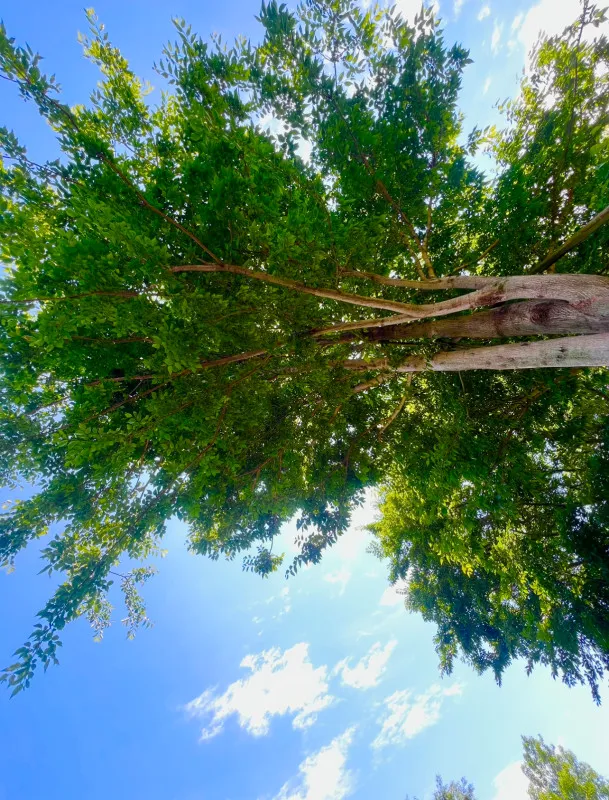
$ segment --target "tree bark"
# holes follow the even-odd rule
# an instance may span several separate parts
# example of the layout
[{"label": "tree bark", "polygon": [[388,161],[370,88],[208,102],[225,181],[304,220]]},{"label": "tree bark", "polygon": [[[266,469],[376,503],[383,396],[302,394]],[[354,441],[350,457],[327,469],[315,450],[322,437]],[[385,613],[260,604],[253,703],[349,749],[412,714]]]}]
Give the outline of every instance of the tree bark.
[{"label": "tree bark", "polygon": [[[353,294],[334,289],[310,286],[295,280],[237,265],[221,263],[172,266],[169,271],[175,274],[183,272],[228,273],[279,286],[285,289],[356,305],[399,312],[393,315],[374,319],[344,322],[308,333],[315,338],[328,334],[363,331],[352,338],[382,341],[409,338],[491,338],[564,334],[578,334],[565,338],[442,352],[429,359],[414,356],[395,369],[383,358],[372,360],[351,359],[343,365],[350,370],[381,370],[380,382],[395,373],[425,371],[457,371],[473,369],[505,370],[514,369],[609,366],[609,278],[605,276],[578,274],[504,276],[453,276],[422,282],[416,287],[424,291],[472,290],[467,294],[428,304],[403,303],[390,299]],[[412,281],[360,272],[360,276],[385,285],[411,287]],[[462,315],[450,320],[421,321],[455,314]],[[498,306],[485,312],[474,311],[479,308]],[[348,336],[339,337],[335,342],[350,340]]]},{"label": "tree bark", "polygon": [[[334,333],[376,328],[382,328],[438,316],[446,316],[483,307],[488,307],[515,300],[560,300],[570,303],[575,309],[584,313],[602,304],[609,305],[609,278],[605,276],[583,274],[551,275],[508,276],[503,278],[475,276],[443,278],[420,285],[421,290],[475,289],[468,294],[431,304],[403,304],[404,311],[394,315],[354,322],[340,323],[311,332],[316,337]],[[398,285],[401,279],[385,279],[393,281]]]},{"label": "tree bark", "polygon": [[[591,367],[600,367],[609,365],[609,333],[578,336],[529,342],[517,343],[441,352],[428,359],[417,356],[409,358],[399,366],[392,368],[386,359],[377,359],[371,362],[369,368],[385,370],[373,383],[377,384],[389,380],[396,374],[428,371],[449,372],[481,369],[498,371],[517,369]],[[353,368],[362,368],[366,362],[353,360]]]},{"label": "tree bark", "polygon": [[[591,334],[609,332],[609,303],[593,303],[583,309],[561,300],[545,301],[515,303],[461,317],[435,320],[427,322],[395,325],[363,332],[365,338],[374,341],[395,341],[415,339],[460,338],[485,339],[541,335]],[[353,338],[361,338],[354,334]]]}]

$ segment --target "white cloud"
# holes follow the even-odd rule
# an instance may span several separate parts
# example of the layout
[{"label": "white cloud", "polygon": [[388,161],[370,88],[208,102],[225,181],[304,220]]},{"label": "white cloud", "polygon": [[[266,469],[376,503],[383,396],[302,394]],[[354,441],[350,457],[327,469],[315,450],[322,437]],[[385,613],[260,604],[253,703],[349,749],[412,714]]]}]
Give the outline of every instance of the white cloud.
[{"label": "white cloud", "polygon": [[[550,36],[559,34],[579,17],[581,13],[581,5],[579,0],[542,0],[531,7],[521,19],[516,18],[512,25],[513,30],[518,32],[518,40],[524,47],[527,55],[535,44],[539,36],[542,32]],[[589,36],[594,36],[597,30],[588,25],[588,29],[584,31],[584,40]]]},{"label": "white cloud", "polygon": [[380,642],[376,642],[362,659],[353,667],[349,666],[349,659],[345,659],[337,664],[334,670],[334,674],[340,674],[342,683],[355,689],[367,689],[378,685],[387,665],[389,659],[398,641],[392,640],[383,647]]},{"label": "white cloud", "polygon": [[274,117],[269,113],[258,118],[258,124],[264,132],[272,136],[277,136],[285,133],[287,129],[284,123],[280,120]]},{"label": "white cloud", "polygon": [[455,19],[459,17],[463,7],[465,0],[454,0],[453,5],[453,11]]},{"label": "white cloud", "polygon": [[483,5],[479,12],[477,16],[478,21],[482,21],[483,20],[489,16],[491,12],[490,7],[488,4],[484,4],[486,5]]},{"label": "white cloud", "polygon": [[280,593],[280,598],[283,603],[283,607],[279,615],[280,616],[289,613],[291,609],[291,605],[290,592],[289,587],[285,586]]},{"label": "white cloud", "polygon": [[524,14],[525,13],[521,12],[516,15],[516,16],[512,22],[511,27],[511,31],[513,32],[517,31],[520,27],[524,18]]},{"label": "white cloud", "polygon": [[462,686],[457,683],[446,689],[434,684],[429,690],[413,698],[411,692],[407,690],[395,692],[385,700],[386,712],[380,721],[382,725],[381,730],[371,745],[375,750],[391,745],[399,745],[414,737],[427,728],[438,722],[443,701],[447,697],[458,695],[462,693]]},{"label": "white cloud", "polygon": [[356,527],[352,525],[344,534],[339,537],[337,542],[332,548],[332,554],[342,561],[352,561],[364,554],[371,540],[371,533],[364,527]]},{"label": "white cloud", "polygon": [[255,655],[246,655],[240,666],[251,671],[250,675],[231,684],[224,693],[219,694],[214,690],[207,690],[186,705],[186,710],[192,715],[206,720],[201,734],[203,739],[212,738],[221,732],[227,719],[232,715],[237,715],[240,726],[254,736],[264,735],[268,732],[271,716],[288,714],[293,715],[293,728],[307,728],[315,721],[317,713],[330,705],[334,698],[328,694],[327,669],[325,665],[315,669],[309,658],[307,643],[300,643],[282,652],[278,647]]},{"label": "white cloud", "polygon": [[[407,21],[413,21],[415,16],[419,13],[423,4],[421,0],[395,0],[396,9]],[[427,7],[431,7],[437,18],[440,12],[440,5],[439,0],[431,0],[431,2],[426,0],[424,4]],[[393,1],[388,4],[393,6]]]},{"label": "white cloud", "polygon": [[264,602],[267,605],[274,604],[278,602],[281,604],[281,608],[272,616],[272,620],[277,620],[286,614],[290,612],[292,607],[291,602],[290,589],[288,586],[284,586],[278,595],[273,595],[267,598]]},{"label": "white cloud", "polygon": [[379,603],[380,606],[389,607],[400,605],[404,605],[408,585],[407,581],[399,581],[386,588],[381,597]]},{"label": "white cloud", "polygon": [[491,77],[490,76],[486,78],[483,89],[483,95],[487,94],[490,88],[492,81]]},{"label": "white cloud", "polygon": [[324,575],[324,580],[331,584],[337,584],[339,587],[339,593],[340,595],[344,594],[347,585],[352,575],[351,571],[345,567],[342,567],[341,569],[328,573]]},{"label": "white cloud", "polygon": [[[367,489],[364,503],[353,512],[349,528],[328,551],[328,556],[340,562],[352,561],[366,555],[366,551],[373,535],[367,530],[367,526],[377,518],[377,507],[378,503],[377,492]],[[280,552],[285,552],[288,560],[301,552],[301,547],[297,541],[303,533],[296,530],[295,519],[283,527],[282,531],[275,541],[275,551]]]},{"label": "white cloud", "polygon": [[355,728],[352,727],[336,738],[328,745],[305,759],[299,766],[299,775],[297,779],[284,785],[274,800],[342,800],[352,793],[355,785],[353,773],[346,768],[348,751],[353,739]]},{"label": "white cloud", "polygon": [[492,36],[491,41],[491,49],[492,53],[496,55],[499,51],[499,47],[500,45],[503,28],[503,23],[499,23],[496,19],[493,28]]},{"label": "white cloud", "polygon": [[298,136],[297,146],[298,154],[307,164],[310,160],[312,149],[312,143],[308,140]]},{"label": "white cloud", "polygon": [[493,800],[529,800],[528,788],[529,783],[521,768],[521,762],[513,762],[501,771],[494,779],[493,784],[496,791]]}]

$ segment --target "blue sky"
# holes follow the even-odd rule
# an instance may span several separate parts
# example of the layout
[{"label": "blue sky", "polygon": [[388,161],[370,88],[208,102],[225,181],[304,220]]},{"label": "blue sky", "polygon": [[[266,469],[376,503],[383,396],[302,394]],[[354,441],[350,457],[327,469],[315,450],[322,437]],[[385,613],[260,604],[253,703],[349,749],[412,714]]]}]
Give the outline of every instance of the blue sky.
[{"label": "blue sky", "polygon": [[[214,563],[189,555],[183,547],[184,529],[172,523],[159,573],[146,587],[147,609],[155,626],[128,643],[119,618],[99,645],[84,621],[65,631],[61,665],[38,677],[31,689],[12,700],[0,692],[0,800],[95,800],[110,797],[120,800],[403,800],[407,794],[430,798],[436,772],[449,779],[464,775],[477,786],[479,800],[524,800],[526,788],[517,765],[521,753],[520,734],[542,734],[549,741],[564,744],[601,771],[609,772],[609,706],[597,708],[584,688],[567,689],[541,670],[527,678],[521,665],[511,667],[501,688],[461,664],[449,678],[439,679],[432,627],[405,611],[399,594],[388,588],[385,566],[365,551],[369,536],[361,528],[375,516],[372,497],[350,530],[321,564],[286,582],[281,574],[266,581],[241,572],[240,562]],[[474,62],[464,78],[463,105],[468,125],[498,122],[494,102],[514,94],[527,51],[542,27],[554,32],[577,16],[577,0],[514,1],[440,0],[439,11],[446,23],[446,37],[470,47]],[[202,35],[215,30],[229,39],[240,33],[256,37],[257,0],[211,3],[206,0],[98,0],[95,9],[136,70],[155,83],[151,65],[172,33],[170,17],[183,15]],[[63,85],[68,102],[80,102],[95,85],[95,69],[82,59],[75,33],[86,26],[80,2],[31,0],[4,7],[2,14],[10,34],[40,50]],[[52,590],[48,580],[36,574],[40,565],[35,551],[21,555],[15,573],[0,576],[0,603],[4,611],[0,634],[0,658],[5,664],[30,631],[35,615]],[[37,160],[53,155],[52,140],[36,113],[2,84],[0,92],[1,121],[13,126]],[[294,531],[287,526],[280,547],[292,552]],[[408,15],[418,4],[404,0],[400,4]]]}]

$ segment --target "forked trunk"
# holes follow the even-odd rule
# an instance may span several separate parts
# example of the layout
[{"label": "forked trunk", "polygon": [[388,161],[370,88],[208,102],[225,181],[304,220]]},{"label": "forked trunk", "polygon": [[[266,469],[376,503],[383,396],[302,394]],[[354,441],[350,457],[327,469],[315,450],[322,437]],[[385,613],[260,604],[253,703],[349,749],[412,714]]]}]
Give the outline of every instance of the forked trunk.
[{"label": "forked trunk", "polygon": [[510,304],[458,318],[447,318],[418,323],[402,324],[368,331],[367,338],[380,341],[410,340],[414,338],[462,338],[485,339],[540,335],[545,336],[551,335],[588,334],[609,332],[609,302],[592,303],[582,308],[561,300],[543,300]]},{"label": "forked trunk", "polygon": [[[383,371],[380,382],[391,373],[404,373],[424,371],[500,370],[567,367],[609,367],[609,279],[603,276],[571,275],[545,275],[537,285],[535,277],[506,278],[502,283],[491,284],[489,279],[460,279],[459,289],[468,284],[475,290],[470,296],[487,294],[471,306],[473,313],[453,317],[407,322],[401,319],[391,326],[384,320],[382,326],[370,328],[354,335],[372,341],[411,341],[419,339],[445,339],[453,341],[455,349],[448,349],[429,358],[413,356],[397,367],[391,367],[386,359],[377,359],[373,367]],[[463,340],[470,339],[490,340],[533,336],[545,337],[539,340],[507,343],[468,348]],[[475,311],[475,307],[489,302],[502,304],[484,311]],[[504,302],[536,294],[544,298],[520,302]],[[467,294],[461,300],[467,301]]]}]

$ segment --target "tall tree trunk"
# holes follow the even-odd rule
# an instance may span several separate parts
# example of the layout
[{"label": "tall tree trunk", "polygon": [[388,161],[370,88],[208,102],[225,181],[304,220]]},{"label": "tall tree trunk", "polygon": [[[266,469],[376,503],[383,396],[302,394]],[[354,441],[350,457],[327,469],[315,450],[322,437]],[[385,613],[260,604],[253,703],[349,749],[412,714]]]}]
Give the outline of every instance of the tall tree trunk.
[{"label": "tall tree trunk", "polygon": [[420,323],[403,324],[370,330],[365,333],[366,338],[377,341],[395,341],[422,338],[464,338],[485,339],[542,335],[588,334],[609,332],[609,302],[593,303],[584,308],[560,300],[548,301],[544,300],[510,304],[456,318],[447,318]]},{"label": "tall tree trunk", "polygon": [[397,372],[415,372],[427,369],[434,371],[457,371],[473,369],[503,370],[518,369],[574,367],[599,367],[609,365],[609,333],[596,334],[500,345],[443,352],[439,353],[428,361],[419,357],[410,358],[397,368]]},{"label": "tall tree trunk", "polygon": [[[353,359],[344,365],[353,369],[366,370],[381,370],[382,374],[369,385],[375,385],[389,379],[395,374],[428,371],[450,372],[481,369],[488,370],[499,370],[576,367],[600,367],[609,365],[609,332],[593,335],[574,336],[570,337],[455,350],[441,352],[427,359],[419,356],[410,357],[397,367],[392,367],[387,359],[377,359],[370,361]],[[363,384],[356,388],[361,391]]]}]

